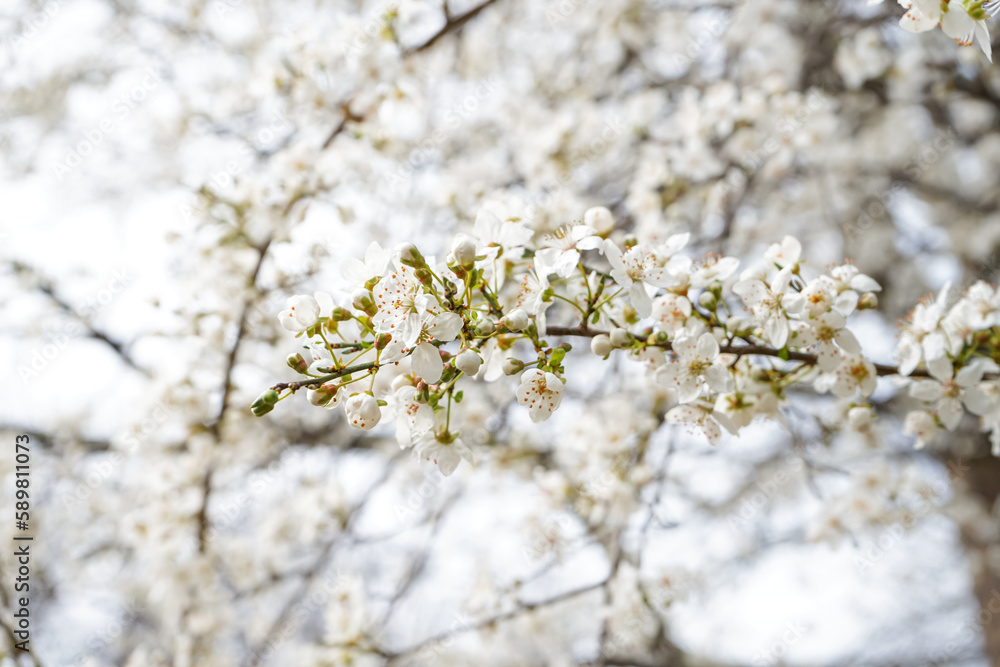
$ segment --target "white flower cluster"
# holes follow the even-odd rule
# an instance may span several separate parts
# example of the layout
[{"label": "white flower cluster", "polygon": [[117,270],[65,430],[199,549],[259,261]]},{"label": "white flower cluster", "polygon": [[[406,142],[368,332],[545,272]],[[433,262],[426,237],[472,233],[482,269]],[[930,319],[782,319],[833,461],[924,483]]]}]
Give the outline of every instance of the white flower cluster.
[{"label": "white flower cluster", "polygon": [[1000,386],[995,375],[1000,369],[996,361],[1000,345],[1000,294],[991,286],[981,281],[974,284],[961,299],[945,311],[950,286],[946,286],[936,298],[917,304],[903,330],[896,352],[900,361],[899,374],[910,377],[922,360],[926,368],[926,379],[914,379],[909,387],[909,394],[924,404],[923,409],[911,411],[905,419],[904,432],[917,438],[917,446],[922,447],[933,438],[940,427],[952,431],[957,428],[965,410],[981,418],[982,429],[990,431],[993,455],[1000,456]]},{"label": "white flower cluster", "polygon": [[[996,14],[1000,6],[1000,2],[979,0],[898,0],[899,4],[908,10],[900,20],[901,27],[905,30],[916,33],[929,31],[939,26],[950,37],[963,46],[971,45],[975,37],[986,56],[992,61],[991,42],[986,22],[987,18]],[[869,4],[879,4],[883,0],[870,0]]]},{"label": "white flower cluster", "polygon": [[[278,319],[285,328],[305,337],[310,361],[296,353],[287,362],[308,379],[276,385],[253,404],[254,414],[264,415],[280,400],[304,387],[312,404],[329,408],[343,404],[349,425],[368,430],[387,417],[397,419],[397,441],[449,474],[473,453],[452,425],[452,405],[463,400],[458,381],[464,376],[490,381],[520,373],[515,395],[533,423],[547,420],[562,405],[568,344],[550,345],[544,337],[589,337],[592,352],[605,358],[619,348],[647,366],[651,379],[669,391],[675,403],[665,420],[697,426],[714,445],[725,430],[734,434],[758,417],[780,421],[788,386],[806,383],[850,402],[852,416],[871,418],[869,399],[880,375],[924,376],[910,384],[910,394],[926,404],[907,418],[905,428],[922,446],[939,426],[955,429],[965,409],[981,417],[1000,443],[1000,388],[985,375],[999,370],[989,352],[998,348],[1000,297],[983,282],[945,314],[945,296],[917,307],[899,342],[900,368],[879,367],[864,355],[857,339],[845,325],[853,312],[876,307],[880,285],[848,262],[818,274],[807,270],[799,241],[790,236],[766,249],[762,263],[738,274],[738,259],[710,255],[697,260],[682,253],[690,238],[686,233],[643,244],[617,233],[607,208],[588,209],[581,223],[567,225],[532,246],[533,231],[519,220],[501,220],[486,210],[479,215],[473,235],[458,234],[444,260],[425,257],[409,242],[389,252],[373,242],[363,260],[347,259],[341,268],[353,291],[338,303],[328,293],[292,297]],[[535,357],[524,362],[521,352],[533,351]]]}]

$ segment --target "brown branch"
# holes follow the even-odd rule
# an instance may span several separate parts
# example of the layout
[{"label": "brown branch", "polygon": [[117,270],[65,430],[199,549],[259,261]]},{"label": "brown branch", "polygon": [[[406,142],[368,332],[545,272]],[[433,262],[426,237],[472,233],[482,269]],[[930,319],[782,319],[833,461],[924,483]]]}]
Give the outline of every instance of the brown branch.
[{"label": "brown branch", "polygon": [[535,602],[521,603],[514,609],[485,618],[475,623],[434,635],[410,647],[397,652],[384,652],[389,659],[386,665],[391,665],[403,658],[426,647],[436,643],[470,631],[479,630],[516,617],[533,610],[561,603],[592,591],[600,589],[608,583],[608,576],[597,582],[561,593],[552,597]]},{"label": "brown branch", "polygon": [[[256,295],[251,293],[244,300],[239,321],[236,339],[228,354],[223,377],[220,407],[215,420],[207,427],[218,444],[221,439],[221,425],[227,410],[232,389],[232,375],[241,345],[246,333],[247,318]],[[213,464],[209,463],[202,482],[203,497],[196,518],[199,553],[205,553],[208,524],[207,510],[212,489]],[[270,237],[257,247],[258,257],[254,267],[247,281],[250,289],[256,289],[256,282],[272,239]]]},{"label": "brown branch", "polygon": [[[726,354],[733,354],[737,356],[765,356],[800,362],[812,366],[818,364],[818,356],[809,353],[781,350],[763,345],[748,344],[744,345],[720,345],[720,352]],[[570,337],[574,336],[591,338],[605,332],[597,331],[581,327],[559,327],[549,326],[546,333],[555,336]],[[901,375],[897,367],[872,362],[878,375],[882,376]],[[909,377],[931,377],[928,371],[924,369],[915,369]],[[659,344],[650,344],[650,346],[660,347],[666,350],[672,350],[671,342]]]},{"label": "brown branch", "polygon": [[271,387],[273,391],[280,392],[286,389],[290,389],[293,393],[301,388],[319,384],[323,384],[331,380],[335,379],[358,372],[365,371],[373,369],[377,370],[379,366],[376,362],[368,362],[358,365],[347,367],[326,375],[308,380],[304,380],[287,383],[279,383]]},{"label": "brown branch", "polygon": [[109,347],[130,367],[148,377],[150,376],[149,371],[138,366],[126,349],[126,345],[114,339],[104,331],[94,325],[85,317],[77,312],[75,308],[57,292],[54,284],[44,276],[35,268],[15,260],[12,264],[16,272],[27,273],[34,277],[37,289],[44,294],[57,306],[84,326],[87,336],[103,343]]},{"label": "brown branch", "polygon": [[427,40],[421,44],[417,46],[407,48],[403,52],[404,57],[408,55],[429,49],[442,38],[450,33],[459,31],[464,25],[477,16],[488,7],[496,2],[496,0],[486,0],[485,2],[463,14],[453,17],[446,16],[446,22],[438,31]]},{"label": "brown branch", "polygon": [[[430,48],[442,38],[448,34],[459,31],[464,25],[477,16],[485,9],[496,2],[496,0],[487,0],[483,3],[463,14],[453,17],[448,15],[447,3],[444,4],[446,20],[444,25],[433,35],[427,40],[421,44],[404,49],[401,54],[404,58],[412,54],[424,51]],[[349,122],[358,122],[365,119],[365,114],[359,115],[352,112],[350,108],[350,98],[339,104],[343,115],[340,121],[332,130],[322,144],[321,149],[327,149],[339,135],[344,132]]]},{"label": "brown branch", "polygon": [[340,104],[343,116],[340,122],[332,131],[328,136],[322,145],[321,149],[325,149],[329,147],[332,142],[345,130],[348,122],[356,122],[364,120],[364,116],[355,114],[350,109],[350,99]]}]

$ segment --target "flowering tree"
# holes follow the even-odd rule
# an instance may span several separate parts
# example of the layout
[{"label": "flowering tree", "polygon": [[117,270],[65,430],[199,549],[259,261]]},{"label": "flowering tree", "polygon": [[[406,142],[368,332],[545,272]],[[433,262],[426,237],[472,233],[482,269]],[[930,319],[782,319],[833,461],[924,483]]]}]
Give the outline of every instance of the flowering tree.
[{"label": "flowering tree", "polygon": [[[0,143],[13,220],[0,232],[12,390],[0,422],[32,443],[32,642],[17,650],[17,561],[0,558],[3,651],[12,664],[61,665],[527,665],[1000,664],[1000,398],[997,277],[1000,75],[990,62],[991,2],[714,2],[460,0],[309,4],[220,0],[131,4],[91,2],[15,6],[6,25]],[[14,501],[15,459],[3,458],[4,496]]]},{"label": "flowering tree", "polygon": [[[709,256],[697,264],[679,252],[689,240],[687,232],[647,246],[628,238],[624,251],[589,224],[564,227],[527,254],[521,244],[532,232],[519,221],[502,222],[488,212],[476,219],[477,241],[464,234],[456,238],[445,262],[430,262],[410,243],[391,256],[373,241],[364,263],[345,263],[345,275],[362,278],[347,307],[337,306],[329,294],[292,296],[278,318],[283,327],[305,337],[311,364],[299,352],[287,357],[288,365],[309,379],[275,385],[252,403],[254,415],[268,414],[277,402],[306,387],[312,404],[330,409],[344,402],[347,424],[366,431],[380,423],[383,407],[396,416],[399,445],[437,463],[445,476],[453,473],[461,458],[471,459],[470,450],[450,427],[452,401],[462,399],[458,379],[520,374],[516,397],[535,423],[547,420],[562,402],[567,344],[549,347],[545,337],[589,337],[591,351],[606,360],[618,348],[644,364],[655,381],[672,392],[677,405],[665,414],[667,422],[696,424],[712,444],[718,444],[723,428],[734,434],[760,416],[783,421],[779,408],[788,402],[787,387],[809,381],[815,389],[850,401],[846,415],[854,427],[865,427],[875,415],[869,401],[880,375],[927,378],[909,384],[909,394],[924,405],[906,416],[904,429],[921,448],[942,428],[954,432],[967,408],[990,431],[993,455],[1000,456],[1000,387],[995,380],[1000,356],[1000,294],[981,280],[946,311],[948,286],[937,299],[918,304],[904,327],[897,351],[899,368],[877,365],[865,357],[856,336],[846,327],[849,315],[876,306],[880,285],[849,262],[806,280],[799,241],[790,236],[767,249],[762,267],[746,269],[735,282],[738,258]],[[611,268],[605,273],[582,264],[580,250],[600,248]],[[556,302],[570,306],[570,326],[550,326],[546,312]],[[606,237],[614,227],[609,209],[590,208],[582,218],[602,225]],[[511,354],[519,341],[527,342],[538,357],[526,363]],[[726,284],[747,308],[748,316],[733,315]],[[377,380],[386,399],[375,397]],[[751,363],[753,358],[768,357],[767,364]],[[639,322],[653,325],[631,332]]]}]

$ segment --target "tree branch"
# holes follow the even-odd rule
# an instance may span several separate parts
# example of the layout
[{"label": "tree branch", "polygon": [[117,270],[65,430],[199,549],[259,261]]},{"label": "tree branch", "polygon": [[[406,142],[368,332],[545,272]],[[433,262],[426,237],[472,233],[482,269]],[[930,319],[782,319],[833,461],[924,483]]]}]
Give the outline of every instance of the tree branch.
[{"label": "tree branch", "polygon": [[446,22],[438,31],[427,40],[418,46],[410,47],[403,51],[404,56],[429,49],[442,38],[448,34],[460,30],[464,25],[477,16],[488,7],[496,2],[496,0],[486,0],[485,2],[463,14],[453,17],[446,16]]},{"label": "tree branch", "polygon": [[[782,350],[762,345],[747,344],[745,345],[726,345],[720,346],[720,352],[726,354],[733,354],[739,356],[766,356],[801,362],[814,367],[818,362],[818,357],[813,354]],[[564,327],[548,326],[547,335],[566,337],[586,337],[591,338],[605,332],[597,331],[581,327]],[[897,367],[873,362],[878,376],[902,375]],[[924,369],[916,369],[908,376],[913,377],[931,377],[928,371]],[[668,351],[672,349],[671,342],[654,344]]]}]

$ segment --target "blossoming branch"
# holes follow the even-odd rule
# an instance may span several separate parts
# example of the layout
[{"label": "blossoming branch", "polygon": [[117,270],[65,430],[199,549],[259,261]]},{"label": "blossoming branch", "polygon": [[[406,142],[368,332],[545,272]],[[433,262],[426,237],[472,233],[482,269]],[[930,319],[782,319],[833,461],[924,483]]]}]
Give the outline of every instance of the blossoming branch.
[{"label": "blossoming branch", "polygon": [[[278,317],[284,327],[303,339],[305,352],[290,355],[287,363],[304,379],[275,385],[252,403],[254,415],[266,415],[277,403],[304,388],[311,404],[329,409],[343,405],[349,425],[368,430],[388,417],[396,420],[399,444],[438,464],[447,475],[472,454],[452,420],[452,404],[462,401],[461,379],[497,380],[503,375],[519,375],[516,397],[534,423],[545,421],[561,406],[569,342],[553,344],[548,339],[589,337],[591,352],[605,359],[617,351],[643,364],[655,381],[673,393],[677,404],[666,414],[667,422],[696,425],[714,445],[724,430],[734,434],[758,417],[782,422],[787,388],[800,383],[853,401],[848,418],[857,426],[875,417],[869,401],[879,375],[907,377],[910,395],[921,403],[905,420],[904,430],[922,447],[940,428],[955,430],[965,410],[981,417],[984,430],[991,430],[994,452],[1000,455],[1000,387],[995,378],[1000,347],[1000,294],[982,281],[946,311],[947,287],[937,299],[917,305],[903,329],[897,352],[899,367],[879,365],[868,359],[846,322],[854,312],[877,307],[878,283],[849,263],[811,274],[802,258],[800,242],[790,236],[766,250],[761,262],[738,275],[737,258],[709,256],[696,260],[683,253],[689,234],[677,234],[655,245],[625,241],[622,248],[607,237],[615,225],[610,212],[602,207],[587,210],[582,223],[567,225],[532,247],[533,231],[519,220],[501,220],[484,210],[477,219],[473,235],[458,234],[444,260],[426,257],[409,242],[391,252],[372,242],[364,259],[346,259],[341,270],[355,291],[338,301],[326,293],[293,296]],[[549,310],[555,305],[561,320],[571,320],[570,326],[549,326]]]}]

